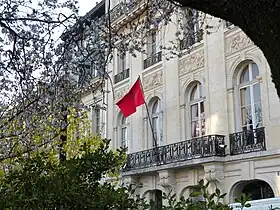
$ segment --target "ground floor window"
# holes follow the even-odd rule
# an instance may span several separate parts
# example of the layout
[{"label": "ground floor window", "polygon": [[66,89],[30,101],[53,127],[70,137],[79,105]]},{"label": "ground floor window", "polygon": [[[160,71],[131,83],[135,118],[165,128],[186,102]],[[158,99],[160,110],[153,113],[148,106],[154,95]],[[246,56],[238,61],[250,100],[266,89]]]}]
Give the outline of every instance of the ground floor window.
[{"label": "ground floor window", "polygon": [[271,198],[275,197],[272,188],[266,182],[259,180],[255,180],[257,181],[250,182],[243,187],[242,193],[249,194],[251,195],[252,199],[253,200],[257,200],[262,199]]}]

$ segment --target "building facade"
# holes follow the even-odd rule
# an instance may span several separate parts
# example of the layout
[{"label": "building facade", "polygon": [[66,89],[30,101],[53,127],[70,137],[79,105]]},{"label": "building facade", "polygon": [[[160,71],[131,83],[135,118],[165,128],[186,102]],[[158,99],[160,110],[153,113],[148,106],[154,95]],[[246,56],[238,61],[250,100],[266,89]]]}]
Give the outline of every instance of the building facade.
[{"label": "building facade", "polygon": [[[183,43],[179,46],[183,56],[171,56],[170,50],[160,49],[160,45],[167,45],[176,39],[175,33],[178,29],[178,25],[171,23],[150,34],[147,46],[147,53],[137,53],[135,57],[128,53],[113,52],[113,61],[107,65],[108,71],[113,81],[113,90],[106,84],[107,93],[105,97],[97,94],[93,95],[89,90],[84,92],[83,100],[86,105],[92,106],[90,117],[92,124],[93,132],[99,131],[102,136],[112,139],[112,149],[128,146],[128,161],[121,174],[124,183],[142,183],[143,187],[139,189],[138,193],[147,198],[159,199],[162,192],[167,192],[171,190],[179,197],[189,195],[193,186],[201,179],[213,182],[226,194],[225,202],[230,203],[243,192],[252,192],[253,200],[280,196],[280,142],[279,138],[280,130],[280,102],[270,76],[270,68],[261,50],[237,27],[213,17],[210,22],[215,26],[211,33],[205,33],[191,42],[192,48],[185,51]],[[150,120],[145,106],[138,107],[137,112],[125,119],[115,104],[129,89],[136,79],[140,76],[147,105],[150,115]],[[125,13],[119,12],[113,19],[118,24],[129,20],[131,12]],[[123,2],[111,2],[112,11],[118,11]],[[153,127],[153,134],[151,129],[150,121]],[[156,148],[154,138],[158,144]],[[131,13],[135,14],[132,7]],[[176,14],[172,18],[177,19]]]}]

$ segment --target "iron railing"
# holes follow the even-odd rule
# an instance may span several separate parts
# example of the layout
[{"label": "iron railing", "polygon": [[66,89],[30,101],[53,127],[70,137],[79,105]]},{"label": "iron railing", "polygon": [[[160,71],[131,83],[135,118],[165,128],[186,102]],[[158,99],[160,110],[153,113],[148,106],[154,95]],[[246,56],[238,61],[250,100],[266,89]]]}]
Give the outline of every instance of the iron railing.
[{"label": "iron railing", "polygon": [[127,2],[121,2],[113,8],[110,12],[110,16],[111,22],[113,22],[123,15],[128,13],[132,11],[132,10],[138,6],[141,1],[137,0],[131,0]]},{"label": "iron railing", "polygon": [[210,135],[206,136],[200,137],[193,139],[158,147],[130,154],[128,154],[126,166],[123,169],[123,171],[128,171],[136,169],[172,163],[182,161],[198,158],[214,156],[225,156],[224,136],[220,135]]},{"label": "iron railing", "polygon": [[162,52],[160,51],[156,53],[151,55],[151,56],[144,60],[144,69],[145,69],[161,61],[162,61]]},{"label": "iron railing", "polygon": [[265,137],[265,129],[266,128],[263,127],[252,130],[247,130],[240,132],[234,133],[229,135],[230,141],[230,153],[231,155],[235,155],[244,153],[248,153],[258,151],[264,151],[266,150]]},{"label": "iron railing", "polygon": [[115,84],[129,77],[129,69],[125,69],[127,70],[123,70],[123,71],[119,73],[114,76],[114,82]]}]

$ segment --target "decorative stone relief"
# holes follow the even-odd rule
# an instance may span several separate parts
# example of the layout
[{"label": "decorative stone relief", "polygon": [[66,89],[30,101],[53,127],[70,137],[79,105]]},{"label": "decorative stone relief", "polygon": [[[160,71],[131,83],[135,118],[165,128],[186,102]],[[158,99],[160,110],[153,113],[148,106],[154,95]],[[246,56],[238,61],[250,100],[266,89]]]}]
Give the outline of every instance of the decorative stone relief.
[{"label": "decorative stone relief", "polygon": [[253,44],[253,42],[251,40],[245,33],[241,32],[233,36],[228,38],[226,41],[226,53],[228,54],[233,53],[242,49],[248,46]]},{"label": "decorative stone relief", "polygon": [[181,75],[194,70],[200,68],[204,66],[204,52],[205,51],[201,50],[197,52],[189,55],[186,57],[180,60],[179,65],[179,71],[180,75]]},{"label": "decorative stone relief", "polygon": [[121,178],[122,183],[126,186],[133,184],[134,184],[138,181],[136,181],[136,177],[129,176],[125,176]]},{"label": "decorative stone relief", "polygon": [[224,178],[223,166],[221,165],[214,165],[216,164],[212,165],[204,166],[205,175],[205,179],[208,181],[217,181],[221,182]]},{"label": "decorative stone relief", "polygon": [[174,187],[175,182],[176,182],[174,173],[172,172],[174,171],[164,170],[162,171],[158,171],[159,175],[159,182],[161,186],[165,188],[169,188],[173,186]]},{"label": "decorative stone relief", "polygon": [[125,94],[126,93],[129,91],[129,86],[126,86],[122,88],[115,91],[115,101],[117,101],[121,99]]},{"label": "decorative stone relief", "polygon": [[162,85],[163,81],[163,74],[161,70],[156,72],[155,72],[145,76],[143,76],[143,86],[144,90],[149,90],[157,87],[161,85]]}]

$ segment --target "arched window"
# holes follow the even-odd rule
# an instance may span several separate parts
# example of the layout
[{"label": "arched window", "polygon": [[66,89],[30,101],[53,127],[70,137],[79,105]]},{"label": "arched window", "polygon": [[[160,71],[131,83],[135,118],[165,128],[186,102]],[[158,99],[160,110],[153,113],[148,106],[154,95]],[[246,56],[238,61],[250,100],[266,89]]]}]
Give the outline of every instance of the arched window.
[{"label": "arched window", "polygon": [[249,194],[251,195],[252,200],[256,200],[263,199],[271,198],[275,197],[272,188],[265,182],[260,180],[256,180],[252,182],[251,182],[244,186],[242,193]]},{"label": "arched window", "polygon": [[190,106],[190,110],[191,130],[191,137],[197,137],[202,136],[206,134],[205,116],[204,103],[205,98],[204,96],[203,89],[202,85],[198,82],[192,87],[190,94],[189,102]]},{"label": "arched window", "polygon": [[127,120],[120,112],[119,121],[119,137],[120,147],[127,148],[128,148],[128,125]]},{"label": "arched window", "polygon": [[241,124],[243,131],[253,130],[254,129],[262,127],[262,113],[261,106],[260,85],[259,81],[257,78],[259,75],[259,71],[258,67],[255,63],[251,62],[244,66],[241,73],[239,82],[240,100],[241,122]]},{"label": "arched window", "polygon": [[[151,118],[153,130],[153,134],[152,138],[153,138],[155,138],[157,145],[157,146],[162,145],[163,138],[162,123],[162,113],[161,102],[159,98],[155,98],[152,103],[151,106]],[[154,139],[153,140],[153,147],[155,146],[155,142]]]},{"label": "arched window", "polygon": [[151,209],[153,210],[157,210],[162,208],[162,202],[163,198],[162,191],[160,190],[153,190],[150,192],[151,200],[150,199]]}]

